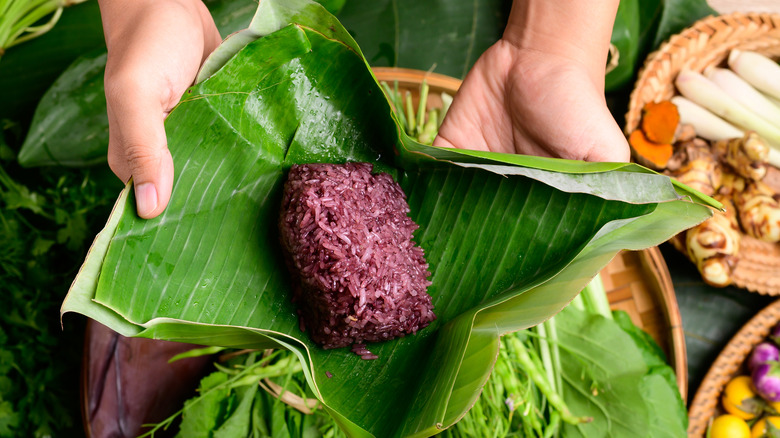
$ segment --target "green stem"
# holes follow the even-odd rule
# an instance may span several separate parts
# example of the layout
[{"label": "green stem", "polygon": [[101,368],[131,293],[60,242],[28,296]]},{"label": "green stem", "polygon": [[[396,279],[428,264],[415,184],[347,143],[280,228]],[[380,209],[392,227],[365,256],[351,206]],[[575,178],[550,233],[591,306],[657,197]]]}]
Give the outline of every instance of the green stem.
[{"label": "green stem", "polygon": [[27,27],[24,31],[29,32],[25,35],[18,36],[5,47],[8,48],[36,38],[44,34],[53,28],[59,20],[63,12],[63,8],[59,7],[54,12],[51,18],[45,23],[39,26],[31,27]]},{"label": "green stem", "polygon": [[612,319],[612,315],[609,303],[600,274],[597,274],[583,290],[581,294],[583,300],[585,304],[585,310],[593,314],[598,314],[604,316],[605,318]]},{"label": "green stem", "polygon": [[411,94],[408,90],[405,95],[406,101],[406,116],[408,128],[408,133],[413,136],[415,136],[416,127],[415,120],[415,116]]},{"label": "green stem", "polygon": [[592,421],[592,418],[574,416],[569,410],[564,400],[554,391],[542,372],[531,358],[525,346],[519,340],[509,337],[508,342],[513,344],[513,347],[517,353],[517,359],[522,367],[527,373],[530,379],[534,382],[541,392],[547,399],[551,406],[555,408],[560,413],[562,420],[571,424],[575,424]]},{"label": "green stem", "polygon": [[418,105],[417,120],[417,126],[418,134],[420,134],[424,128],[425,122],[424,118],[426,114],[427,103],[428,97],[429,87],[426,80],[423,80],[420,89],[420,93]]}]

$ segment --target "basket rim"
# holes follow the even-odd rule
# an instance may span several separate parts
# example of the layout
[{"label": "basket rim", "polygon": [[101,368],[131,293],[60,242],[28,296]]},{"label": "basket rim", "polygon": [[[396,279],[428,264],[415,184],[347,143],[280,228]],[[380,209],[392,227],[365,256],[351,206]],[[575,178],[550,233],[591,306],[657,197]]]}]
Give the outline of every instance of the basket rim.
[{"label": "basket rim", "polygon": [[766,338],[770,331],[780,320],[780,298],[767,306],[749,320],[730,340],[713,363],[701,383],[689,408],[689,421],[688,436],[692,438],[704,436],[709,421],[716,412],[722,390],[731,378],[735,376],[752,349],[756,345]]},{"label": "basket rim", "polygon": [[[647,103],[640,99],[640,94],[646,85],[653,82],[660,65],[671,63],[669,53],[688,47],[695,43],[702,45],[695,53],[699,52],[708,45],[702,43],[701,35],[707,35],[707,42],[724,29],[734,29],[730,22],[738,22],[743,28],[749,24],[756,25],[769,31],[780,31],[780,13],[768,12],[733,12],[728,14],[710,15],[695,22],[690,26],[671,36],[654,51],[648,55],[640,70],[629,98],[629,107],[625,115],[625,122],[624,133],[628,135],[638,127],[642,104]],[[778,45],[780,45],[780,34],[778,34]],[[727,31],[732,34],[735,32]]]}]

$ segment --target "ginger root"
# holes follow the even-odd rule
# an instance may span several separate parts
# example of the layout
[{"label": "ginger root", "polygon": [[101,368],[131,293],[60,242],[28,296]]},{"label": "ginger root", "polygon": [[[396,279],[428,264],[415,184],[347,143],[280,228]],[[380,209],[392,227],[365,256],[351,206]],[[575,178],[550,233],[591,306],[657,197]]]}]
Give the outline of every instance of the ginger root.
[{"label": "ginger root", "polygon": [[666,174],[691,187],[709,196],[713,196],[721,185],[721,167],[707,143],[699,138],[680,144],[677,151],[668,163]]},{"label": "ginger root", "polygon": [[706,283],[718,287],[724,287],[732,283],[732,274],[738,261],[738,255],[741,239],[736,217],[736,210],[730,198],[722,195],[716,195],[716,199],[723,203],[726,212],[716,211],[711,218],[695,227],[685,231],[685,250],[690,258],[696,265]]},{"label": "ginger root", "polygon": [[770,187],[760,181],[751,181],[745,185],[744,190],[734,192],[734,198],[739,214],[739,220],[743,230],[749,235],[760,240],[771,242],[780,242],[780,197]]},{"label": "ginger root", "polygon": [[767,167],[766,163],[769,153],[769,147],[765,141],[754,132],[748,130],[743,137],[717,141],[713,143],[713,148],[717,156],[724,162],[730,166],[741,176],[753,180],[759,180],[763,179],[767,172]]}]

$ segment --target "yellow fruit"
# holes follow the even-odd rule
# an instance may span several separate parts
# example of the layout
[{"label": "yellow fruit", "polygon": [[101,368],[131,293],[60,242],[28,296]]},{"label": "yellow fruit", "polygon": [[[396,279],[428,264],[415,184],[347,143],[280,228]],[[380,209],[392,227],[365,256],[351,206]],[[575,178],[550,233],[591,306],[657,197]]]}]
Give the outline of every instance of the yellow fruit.
[{"label": "yellow fruit", "polygon": [[760,404],[755,402],[757,396],[752,386],[752,382],[750,376],[737,376],[728,383],[725,388],[721,400],[724,408],[727,412],[745,420],[754,419],[761,411]]},{"label": "yellow fruit", "polygon": [[729,414],[724,414],[715,418],[710,427],[710,438],[751,438],[751,431],[748,425],[744,420],[737,416]]},{"label": "yellow fruit", "polygon": [[751,438],[763,438],[766,436],[767,430],[766,424],[767,420],[776,428],[780,429],[780,416],[768,416],[757,421],[753,426],[751,430]]}]

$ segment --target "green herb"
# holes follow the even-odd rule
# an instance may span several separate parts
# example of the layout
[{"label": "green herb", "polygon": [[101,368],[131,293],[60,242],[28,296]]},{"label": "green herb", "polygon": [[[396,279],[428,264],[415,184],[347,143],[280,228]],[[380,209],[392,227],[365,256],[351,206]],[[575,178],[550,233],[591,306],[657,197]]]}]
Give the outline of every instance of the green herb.
[{"label": "green herb", "polygon": [[54,27],[61,15],[64,7],[85,1],[83,0],[2,0],[0,4],[0,58],[6,49],[39,36]]},{"label": "green herb", "polygon": [[[0,138],[0,249],[0,293],[4,298],[3,310],[0,314],[0,436],[58,436],[80,434],[81,427],[77,401],[79,397],[78,381],[83,325],[69,321],[63,330],[56,317],[61,300],[78,268],[78,262],[85,254],[92,236],[106,216],[120,184],[112,174],[97,169],[64,171],[50,168],[35,170],[22,169],[14,161],[14,149]],[[14,126],[6,126],[8,132],[13,131]]]},{"label": "green herb", "polygon": [[[305,392],[305,382],[299,360],[288,351],[279,350],[272,353],[252,351],[234,356],[225,364],[215,363],[217,370],[202,379],[198,390],[199,394],[186,402],[181,410],[162,422],[153,426],[144,436],[152,436],[159,431],[168,429],[181,414],[181,421],[177,436],[188,437],[288,437],[297,438],[320,437],[335,438],[344,436],[331,417],[320,408],[314,407],[311,414],[305,414],[265,390],[259,390],[262,379],[268,379],[277,384],[285,391],[290,391],[300,397],[308,399],[313,396]],[[193,350],[187,357],[198,354],[210,354],[208,350]]]}]

